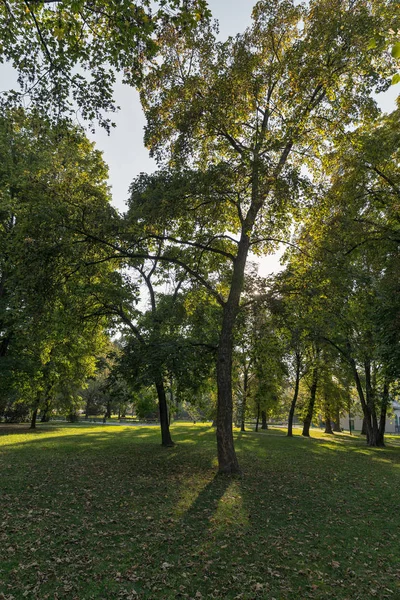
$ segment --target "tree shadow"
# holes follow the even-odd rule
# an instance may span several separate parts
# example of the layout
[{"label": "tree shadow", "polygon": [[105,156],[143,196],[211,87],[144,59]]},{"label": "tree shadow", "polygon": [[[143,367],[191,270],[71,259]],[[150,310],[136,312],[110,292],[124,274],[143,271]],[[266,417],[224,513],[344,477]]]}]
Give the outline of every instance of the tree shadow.
[{"label": "tree shadow", "polygon": [[12,435],[16,435],[31,434],[34,436],[41,433],[46,432],[46,433],[56,431],[58,431],[62,428],[57,426],[43,425],[36,429],[30,429],[30,425],[25,423],[23,424],[12,424],[0,423],[0,436]]}]

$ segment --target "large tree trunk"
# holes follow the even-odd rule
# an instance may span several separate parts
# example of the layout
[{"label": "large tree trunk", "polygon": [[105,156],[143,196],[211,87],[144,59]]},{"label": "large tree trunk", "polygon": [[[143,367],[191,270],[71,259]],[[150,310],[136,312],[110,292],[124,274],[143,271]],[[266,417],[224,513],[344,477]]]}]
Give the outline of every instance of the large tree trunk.
[{"label": "large tree trunk", "polygon": [[314,366],[313,373],[312,383],[310,391],[310,397],[307,410],[306,416],[304,420],[303,427],[302,435],[306,437],[310,437],[310,428],[312,420],[316,398],[316,394],[318,383],[318,368]]},{"label": "large tree trunk", "polygon": [[232,395],[232,367],[233,333],[234,315],[225,310],[223,327],[221,333],[218,351],[217,366],[217,381],[218,391],[217,414],[216,418],[217,428],[216,432],[219,472],[221,474],[234,474],[240,472],[239,466],[234,448],[232,422],[232,408],[233,404]]},{"label": "large tree trunk", "polygon": [[38,409],[38,407],[36,407],[33,411],[31,419],[30,428],[30,429],[34,429],[36,428],[36,424]]},{"label": "large tree trunk", "polygon": [[364,415],[362,423],[361,435],[366,435],[367,433],[366,417]]},{"label": "large tree trunk", "polygon": [[333,432],[341,432],[340,419],[340,410],[338,407],[335,409],[335,413],[333,425]]},{"label": "large tree trunk", "polygon": [[165,390],[164,383],[161,377],[155,381],[156,388],[158,397],[159,409],[162,444],[163,446],[170,447],[174,445],[170,434],[168,414],[168,410]]},{"label": "large tree trunk", "polygon": [[217,429],[216,433],[217,439],[219,474],[232,474],[241,473],[234,448],[232,422],[233,407],[232,382],[232,366],[234,335],[234,328],[239,308],[239,303],[243,285],[245,268],[250,241],[246,230],[251,230],[257,213],[254,207],[250,207],[246,220],[250,220],[249,224],[243,225],[242,233],[234,266],[230,291],[228,299],[223,308],[223,316],[218,349],[216,370],[217,376],[218,399],[217,404]]},{"label": "large tree trunk", "polygon": [[301,359],[300,353],[296,353],[296,373],[295,386],[294,393],[289,413],[288,422],[288,427],[287,436],[292,437],[293,435],[292,428],[293,430],[293,422],[295,409],[298,397],[300,379]]}]

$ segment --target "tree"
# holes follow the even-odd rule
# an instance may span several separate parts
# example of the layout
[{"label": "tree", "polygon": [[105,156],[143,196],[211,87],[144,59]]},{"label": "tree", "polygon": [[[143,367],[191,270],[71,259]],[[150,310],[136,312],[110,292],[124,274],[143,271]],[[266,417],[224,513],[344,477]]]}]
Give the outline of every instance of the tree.
[{"label": "tree", "polygon": [[368,445],[383,445],[384,424],[389,397],[389,387],[395,376],[393,357],[397,347],[394,320],[399,308],[396,294],[387,295],[387,284],[393,292],[398,286],[397,272],[399,239],[396,207],[399,197],[397,168],[399,131],[397,111],[343,136],[338,150],[325,157],[325,171],[327,175],[325,187],[303,226],[297,240],[303,252],[296,257],[297,276],[304,295],[312,298],[314,315],[319,324],[319,339],[331,344],[347,363],[352,373],[364,414]]},{"label": "tree", "polygon": [[[137,393],[154,385],[158,400],[162,445],[173,446],[169,426],[170,422],[171,400],[168,408],[168,391],[181,401],[198,394],[210,375],[211,363],[215,347],[212,339],[214,330],[207,326],[207,319],[213,320],[213,308],[208,301],[203,303],[201,296],[194,301],[196,293],[186,282],[184,273],[166,268],[159,264],[160,246],[153,260],[123,259],[124,274],[115,275],[108,285],[100,285],[96,296],[102,304],[105,314],[114,315],[122,332],[121,353],[115,373],[120,373]],[[141,281],[146,288],[140,289]]]},{"label": "tree", "polygon": [[116,80],[116,71],[122,75],[125,84],[136,86],[141,78],[144,60],[153,59],[158,51],[157,37],[160,27],[167,22],[174,23],[183,34],[199,20],[209,18],[209,13],[204,0],[162,0],[154,5],[147,0],[143,1],[120,2],[116,0],[100,0],[94,3],[87,0],[25,0],[8,0],[0,4],[0,62],[10,62],[17,72],[21,91],[9,91],[6,96],[8,105],[22,102],[28,97],[38,110],[58,120],[60,115],[73,117],[78,106],[84,119],[92,123],[97,120],[108,129],[112,121],[104,114],[115,112],[116,108],[113,98],[113,86]]},{"label": "tree", "polygon": [[76,222],[90,221],[95,229],[97,218],[109,214],[108,193],[105,182],[106,170],[100,155],[78,129],[61,124],[56,129],[36,113],[28,113],[18,110],[7,113],[0,121],[1,178],[0,243],[2,251],[0,259],[0,344],[1,348],[0,369],[5,380],[10,382],[9,389],[2,388],[2,393],[15,392],[31,400],[34,417],[41,403],[47,405],[53,392],[60,391],[60,381],[69,378],[77,385],[91,373],[91,356],[102,341],[106,320],[91,316],[96,310],[96,301],[88,292],[95,281],[110,272],[110,266],[100,260],[102,250],[76,235]]},{"label": "tree", "polygon": [[[244,34],[217,44],[211,26],[202,23],[184,38],[168,23],[160,39],[160,61],[150,69],[142,84],[142,100],[148,122],[145,138],[153,154],[169,168],[150,178],[141,178],[135,185],[139,225],[143,225],[140,242],[121,251],[138,256],[145,240],[164,239],[170,243],[162,259],[180,264],[204,285],[220,304],[223,314],[218,347],[217,370],[218,394],[217,417],[217,442],[220,473],[236,473],[239,468],[233,445],[232,426],[232,387],[231,382],[234,330],[239,309],[247,257],[250,249],[258,253],[270,251],[275,241],[289,229],[291,211],[303,185],[301,168],[323,153],[339,131],[377,111],[369,92],[376,86],[385,87],[390,64],[383,52],[384,41],[366,52],[365,41],[375,31],[388,28],[384,2],[371,6],[359,1],[348,7],[341,2],[313,2],[307,8],[288,2],[258,2],[253,12],[254,24]],[[228,284],[220,288],[214,279],[222,264],[228,273]],[[193,189],[195,179],[199,185]]]}]

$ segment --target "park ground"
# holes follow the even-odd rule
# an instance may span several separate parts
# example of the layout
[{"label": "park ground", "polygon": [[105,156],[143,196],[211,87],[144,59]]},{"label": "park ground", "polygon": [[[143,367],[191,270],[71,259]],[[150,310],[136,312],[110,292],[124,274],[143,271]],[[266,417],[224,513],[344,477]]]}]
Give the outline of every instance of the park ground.
[{"label": "park ground", "polygon": [[255,599],[278,600],[333,599],[337,600],[400,599],[400,438],[389,437],[386,449],[368,449],[362,437],[336,433],[334,438],[313,430],[313,439],[286,438],[283,431],[235,433],[236,446],[243,473],[238,479],[216,476],[215,431],[208,425],[175,424],[171,431],[177,446],[168,449],[162,448],[157,427],[46,425],[31,433],[22,427],[0,427],[0,599],[76,600],[161,599]]}]

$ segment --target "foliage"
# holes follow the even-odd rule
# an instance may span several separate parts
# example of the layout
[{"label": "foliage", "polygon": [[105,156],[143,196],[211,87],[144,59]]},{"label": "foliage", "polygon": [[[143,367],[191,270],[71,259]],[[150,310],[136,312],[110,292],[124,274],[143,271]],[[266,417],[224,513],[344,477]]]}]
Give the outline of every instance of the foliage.
[{"label": "foliage", "polygon": [[134,401],[135,410],[136,416],[140,419],[158,419],[158,406],[155,392],[151,389],[141,386],[140,391],[136,393]]},{"label": "foliage", "polygon": [[[340,354],[351,370],[365,415],[377,437],[378,419],[382,429],[389,396],[388,388],[398,376],[395,364],[397,357],[397,323],[399,308],[396,294],[398,263],[398,168],[397,170],[399,141],[398,110],[344,135],[337,151],[326,156],[324,162],[326,177],[324,185],[320,187],[320,196],[299,229],[297,240],[301,253],[293,253],[288,270],[292,275],[299,298],[306,299],[314,322],[314,331],[320,344],[328,343]],[[388,295],[388,286],[392,293]]]},{"label": "foliage", "polygon": [[370,5],[360,1],[347,6],[340,2],[313,2],[306,6],[276,0],[272,2],[258,2],[253,11],[253,25],[242,34],[221,43],[216,41],[215,32],[209,22],[201,22],[183,38],[171,24],[167,24],[160,39],[160,61],[150,67],[142,85],[142,101],[147,119],[145,141],[163,169],[151,177],[141,177],[134,183],[131,210],[137,217],[136,243],[129,245],[129,252],[141,256],[161,239],[165,244],[162,259],[178,265],[206,288],[223,309],[217,360],[218,399],[217,410],[217,434],[221,472],[237,472],[239,468],[234,453],[230,424],[232,417],[232,390],[231,371],[235,322],[239,311],[247,258],[250,251],[261,254],[271,252],[282,237],[288,238],[291,218],[311,183],[305,175],[305,166],[318,172],[321,158],[346,129],[378,114],[371,92],[388,88],[391,62],[386,52],[389,41],[384,38],[366,53],[364,41],[391,27],[390,1]]},{"label": "foliage", "polygon": [[104,113],[114,112],[117,108],[113,98],[113,87],[116,80],[116,71],[121,73],[124,82],[130,85],[137,85],[141,78],[144,60],[153,59],[157,52],[157,35],[160,27],[167,22],[174,23],[183,32],[199,20],[208,18],[209,13],[203,0],[184,1],[178,0],[161,1],[155,6],[147,0],[134,2],[120,2],[116,0],[101,0],[95,3],[84,0],[35,0],[23,2],[16,0],[8,0],[0,4],[0,62],[9,61],[18,73],[20,91],[11,90],[5,95],[8,103],[22,103],[28,97],[40,111],[54,117],[73,115],[78,107],[84,119],[92,123],[97,120],[108,129],[112,123]]},{"label": "foliage", "polygon": [[94,283],[110,272],[110,267],[101,262],[102,250],[82,238],[78,232],[82,222],[90,222],[93,230],[97,227],[96,222],[112,212],[108,204],[109,197],[105,181],[107,171],[100,154],[79,130],[62,124],[56,129],[36,113],[29,114],[19,110],[6,113],[0,121],[0,150],[1,156],[0,193],[1,197],[0,220],[0,369],[11,385],[1,393],[12,394],[12,388],[18,391],[18,396],[37,408],[40,403],[46,404],[57,395],[65,403],[68,398],[76,398],[79,385],[94,371],[96,354],[104,343],[103,332],[107,322],[99,315],[96,299],[90,292]]}]

